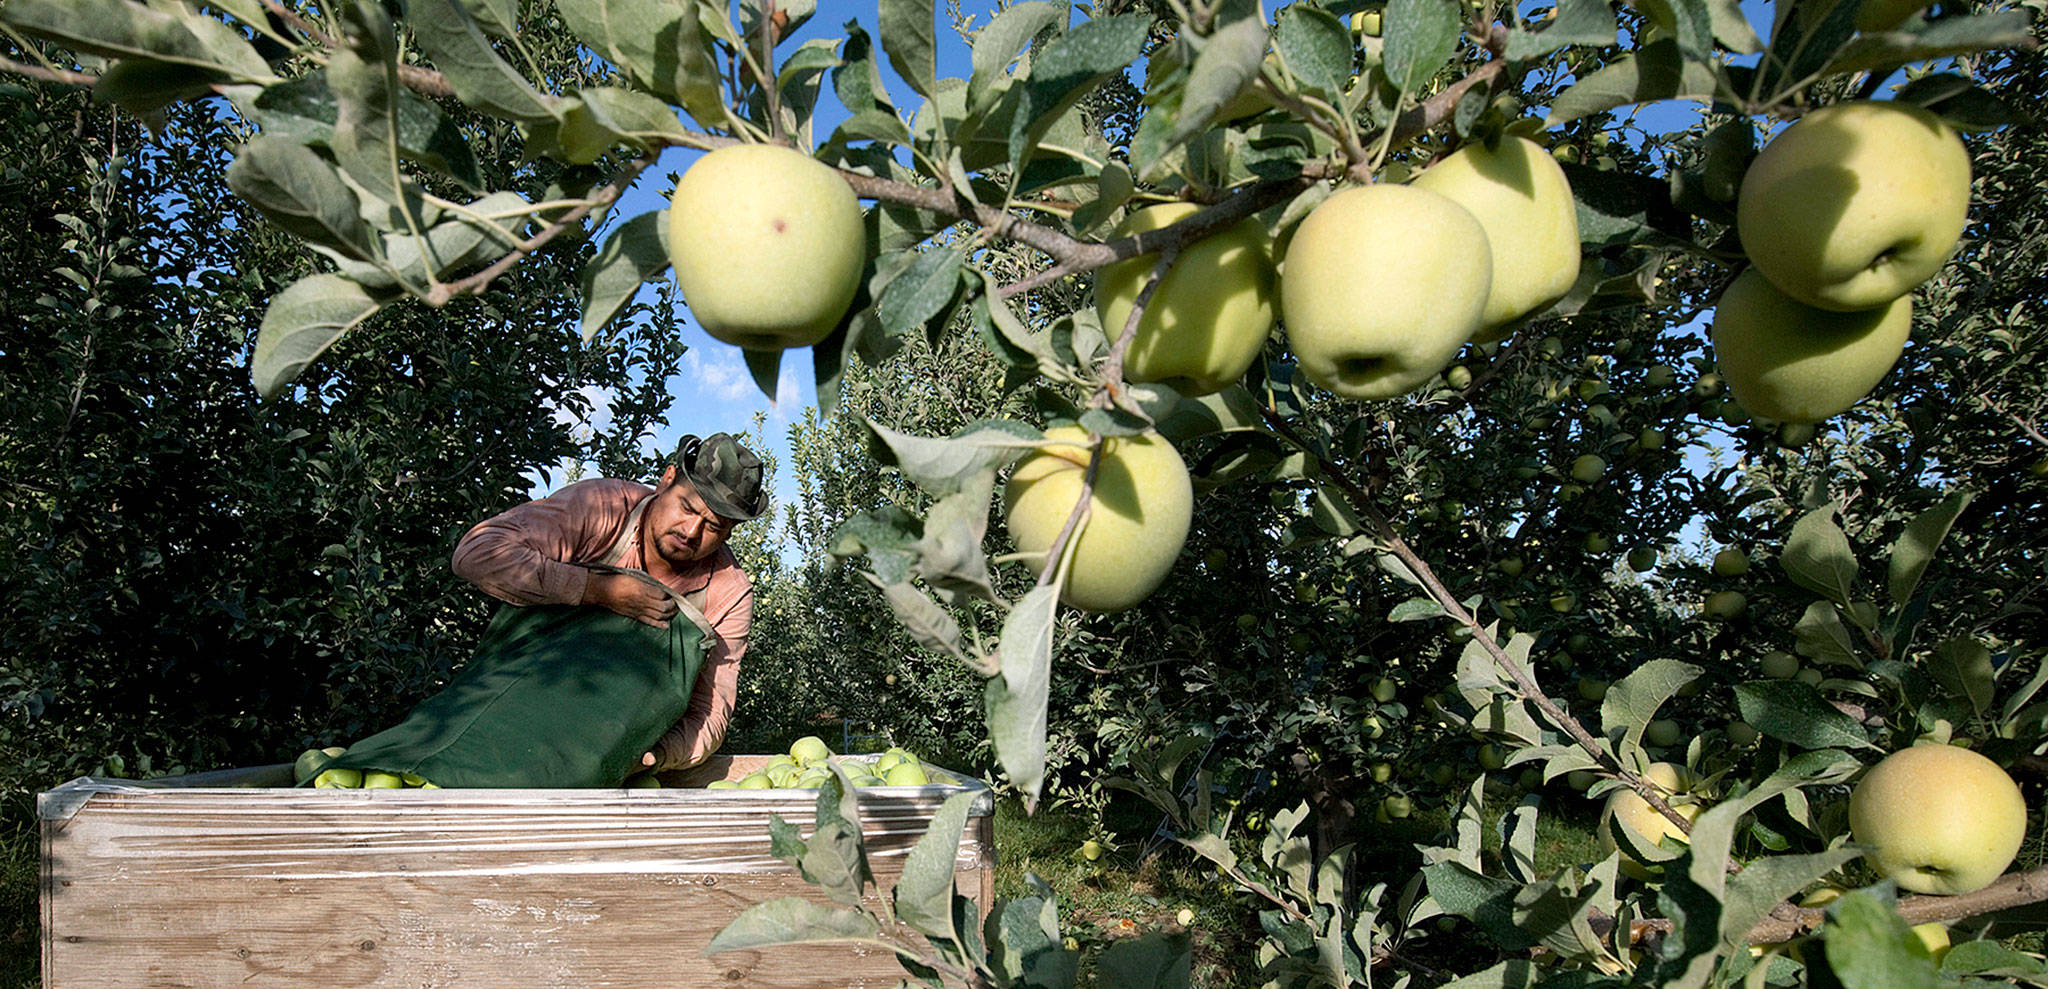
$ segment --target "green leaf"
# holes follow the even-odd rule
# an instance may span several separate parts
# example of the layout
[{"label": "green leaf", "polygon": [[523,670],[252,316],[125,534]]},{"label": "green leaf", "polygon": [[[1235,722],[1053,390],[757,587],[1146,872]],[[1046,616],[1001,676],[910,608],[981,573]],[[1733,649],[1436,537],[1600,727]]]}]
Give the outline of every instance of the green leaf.
[{"label": "green leaf", "polygon": [[1062,5],[1040,0],[1027,0],[1000,11],[975,35],[972,45],[972,71],[968,82],[967,101],[970,108],[981,108],[1022,48],[1046,31],[1061,24],[1065,15]]},{"label": "green leaf", "polygon": [[772,402],[778,397],[780,380],[781,350],[764,350],[742,349],[742,357],[758,389]]},{"label": "green leaf", "polygon": [[1739,54],[1754,54],[1762,52],[1764,47],[1762,41],[1741,8],[1739,0],[1705,0],[1713,37],[1729,50]]},{"label": "green leaf", "polygon": [[587,342],[623,310],[644,283],[660,276],[669,266],[669,258],[662,242],[662,231],[667,222],[666,210],[643,213],[619,225],[606,239],[602,247],[584,266],[579,275],[584,307],[581,323],[582,338]]},{"label": "green leaf", "polygon": [[819,886],[832,901],[850,907],[860,906],[866,887],[874,881],[865,852],[863,829],[858,813],[858,802],[841,769],[834,763],[833,773],[820,788],[815,807],[815,826],[806,843],[806,851],[797,865],[805,880]]},{"label": "green leaf", "polygon": [[1973,637],[1960,636],[1942,642],[1933,651],[1926,665],[1928,675],[1955,697],[1967,700],[1976,716],[1982,717],[1991,711],[1994,699],[1996,674],[1990,650]]},{"label": "green leaf", "polygon": [[1941,961],[1941,968],[1945,973],[1982,975],[2025,979],[2038,985],[2048,976],[2048,964],[2035,957],[2005,946],[1993,940],[1973,940],[1955,944]]},{"label": "green leaf", "polygon": [[1602,699],[1601,712],[1603,733],[1610,739],[1625,738],[1632,744],[1639,744],[1645,727],[1655,716],[1658,709],[1680,689],[1700,676],[1705,671],[1700,667],[1670,659],[1653,659],[1613,684]]},{"label": "green leaf", "polygon": [[1858,669],[1863,668],[1863,664],[1856,651],[1854,642],[1835,605],[1827,601],[1814,601],[1808,606],[1795,628],[1795,635],[1803,653],[1811,655],[1815,662],[1826,665],[1843,665]]},{"label": "green leaf", "polygon": [[795,868],[805,852],[805,843],[797,826],[782,818],[780,814],[771,812],[769,824],[771,855]]},{"label": "green leaf", "polygon": [[1835,506],[1831,504],[1811,511],[1794,524],[1780,558],[1787,575],[1797,584],[1845,607],[1849,604],[1857,567],[1855,556],[1846,536],[1834,521]]},{"label": "green leaf", "polygon": [[1192,944],[1186,933],[1153,931],[1139,936],[1115,941],[1095,959],[1101,985],[1129,989],[1187,989],[1191,984],[1192,960]]},{"label": "green leaf", "polygon": [[358,197],[329,162],[304,145],[285,138],[262,136],[246,144],[226,173],[229,188],[264,214],[272,222],[296,236],[349,258],[367,261],[376,255],[371,232],[362,219]]},{"label": "green leaf", "polygon": [[919,437],[897,431],[868,419],[866,424],[886,446],[885,461],[893,464],[924,491],[936,497],[944,497],[957,491],[974,475],[1007,461],[1028,449],[1032,443],[1043,440],[1043,434],[1030,426],[1008,420],[986,420],[966,427],[950,437],[941,439]]},{"label": "green leaf", "polygon": [[590,50],[622,70],[634,83],[668,103],[681,105],[707,127],[724,126],[719,76],[694,3],[687,0],[558,0],[557,7],[565,24]]},{"label": "green leaf", "polygon": [[1902,606],[1910,600],[1938,548],[1959,515],[1974,499],[1974,492],[1959,491],[1916,516],[1906,527],[1892,547],[1888,562],[1888,590],[1893,603]]},{"label": "green leaf", "polygon": [[451,217],[427,230],[423,237],[396,232],[383,235],[383,265],[337,259],[343,273],[374,291],[402,288],[401,278],[416,286],[427,284],[428,278],[440,278],[495,252],[499,256],[510,251],[515,232],[530,217],[525,200],[515,192],[499,192],[465,205],[465,211],[477,215],[475,219],[456,210],[443,214]]},{"label": "green leaf", "polygon": [[254,48],[232,25],[186,7],[172,10],[120,0],[12,0],[0,8],[0,21],[26,33],[51,40],[75,50],[115,59],[136,58],[189,65],[219,72],[237,81],[266,82],[277,78]]},{"label": "green leaf", "polygon": [[1548,971],[1532,962],[1524,960],[1508,960],[1483,971],[1466,976],[1444,985],[1440,989],[1534,989],[1547,977]]},{"label": "green leaf", "polygon": [[879,582],[884,585],[898,584],[911,579],[913,568],[919,557],[918,545],[922,537],[922,522],[898,506],[891,505],[878,510],[856,513],[833,530],[827,551],[842,559],[864,554],[869,556]]},{"label": "green leaf", "polygon": [[954,929],[953,901],[960,841],[970,809],[979,796],[977,792],[964,792],[950,797],[934,814],[924,834],[905,857],[902,872],[894,891],[894,904],[897,916],[928,937],[961,941],[961,932]]},{"label": "green leaf", "polygon": [[1844,989],[1932,989],[1941,984],[1933,961],[1912,949],[1917,939],[1899,916],[1894,903],[1868,890],[1856,890],[1843,895],[1827,907],[1828,921],[1822,933],[1828,967]]},{"label": "green leaf", "polygon": [[473,108],[496,117],[532,124],[559,124],[556,101],[541,94],[500,57],[475,19],[458,0],[418,0],[409,6],[407,21],[421,48],[447,79],[461,101]]},{"label": "green leaf", "polygon": [[1921,106],[1937,114],[1957,129],[1968,132],[1988,131],[2010,126],[2038,127],[2039,123],[2034,116],[1987,90],[1972,84],[1968,78],[1952,73],[1933,73],[1912,80],[1894,90],[1891,99],[1900,103]]},{"label": "green leaf", "polygon": [[[1217,111],[1236,98],[1260,72],[1269,39],[1268,27],[1257,17],[1245,17],[1224,26],[1209,37],[1195,58],[1182,88],[1175,125],[1160,145],[1150,150],[1145,160],[1156,160],[1206,128]],[[1345,57],[1348,63],[1350,48],[1346,34]]]},{"label": "green leaf", "polygon": [[669,105],[654,97],[638,91],[614,87],[588,87],[578,91],[577,95],[596,116],[597,121],[607,129],[632,141],[647,150],[657,150],[666,144],[688,139],[688,133]]},{"label": "green leaf", "polygon": [[1443,66],[1455,50],[1461,27],[1460,7],[1450,0],[1390,0],[1384,11],[1385,34],[1382,61],[1387,78],[1406,96],[1420,92]]},{"label": "green leaf", "polygon": [[873,918],[858,910],[828,907],[800,897],[786,897],[767,901],[748,908],[714,936],[703,952],[708,955],[731,951],[797,944],[840,943],[854,941],[878,941],[879,927]]},{"label": "green leaf", "polygon": [[1723,900],[1720,931],[1721,944],[1728,951],[1746,948],[1748,932],[1775,908],[1792,896],[1861,854],[1858,849],[1842,847],[1809,854],[1763,856],[1749,861],[1741,872],[1729,878]]},{"label": "green leaf", "polygon": [[1444,608],[1433,599],[1426,597],[1415,597],[1402,602],[1394,606],[1389,613],[1386,621],[1393,623],[1430,619],[1446,614]]},{"label": "green leaf", "polygon": [[961,288],[961,271],[966,248],[957,246],[936,246],[917,253],[914,260],[882,289],[874,308],[882,330],[892,334],[924,329],[936,317],[947,310]]},{"label": "green leaf", "polygon": [[1349,85],[1354,67],[1354,47],[1347,26],[1328,12],[1309,5],[1291,5],[1280,12],[1274,31],[1274,46],[1288,72],[1309,90],[1330,100],[1339,99]]},{"label": "green leaf", "polygon": [[1057,614],[1059,586],[1047,583],[1024,594],[1005,618],[999,641],[1001,675],[990,679],[985,690],[987,717],[996,755],[1010,781],[1022,793],[1027,811],[1035,808],[1044,779],[1047,720],[1046,706],[1050,687],[1053,634]]},{"label": "green leaf", "polygon": [[1012,120],[1007,152],[1012,166],[1021,168],[1051,126],[1083,96],[1092,91],[1140,55],[1150,27],[1150,18],[1136,14],[1090,18],[1047,44],[1034,60],[1029,78],[1018,88],[1019,102]]},{"label": "green leaf", "polygon": [[1616,44],[1618,39],[1618,24],[1608,0],[1559,0],[1551,16],[1533,28],[1514,28],[1509,35],[1506,57],[1515,61],[1526,61],[1572,46],[1604,47]]},{"label": "green leaf", "polygon": [[251,359],[251,376],[259,394],[270,398],[345,333],[378,311],[382,303],[361,285],[339,274],[319,274],[300,279],[274,297],[265,313]]},{"label": "green leaf", "polygon": [[[251,101],[241,104],[266,136],[290,138],[311,145],[329,145],[339,109],[324,69],[266,87]],[[409,161],[448,176],[475,192],[484,185],[474,155],[458,127],[432,103],[400,88],[396,93],[395,108],[400,153]]]},{"label": "green leaf", "polygon": [[350,48],[332,52],[326,74],[336,100],[336,116],[329,144],[340,168],[362,188],[402,209],[408,219],[406,230],[423,228],[418,191],[398,168],[395,93],[402,89],[396,78],[397,45],[392,24],[381,6],[357,3],[343,8]]},{"label": "green leaf", "polygon": [[2022,49],[2031,46],[2030,15],[2023,10],[2007,10],[1962,17],[1949,17],[1931,21],[1911,19],[1897,30],[1876,34],[1859,34],[1840,49],[1823,70],[1826,74],[1846,74],[1997,49]]},{"label": "green leaf", "polygon": [[92,86],[95,99],[118,105],[138,116],[148,115],[175,103],[210,95],[216,86],[231,83],[232,77],[215,69],[188,64],[136,57],[123,59],[110,65]]},{"label": "green leaf", "polygon": [[887,583],[872,575],[865,576],[881,590],[894,615],[913,639],[925,647],[955,658],[964,658],[957,620],[927,594],[906,581]]},{"label": "green leaf", "polygon": [[934,93],[936,52],[934,3],[930,0],[880,0],[878,9],[879,21],[878,26],[884,51],[897,75],[921,95],[929,97]]},{"label": "green leaf", "polygon": [[1743,720],[1764,734],[1804,748],[1870,747],[1867,733],[1855,720],[1827,703],[1815,687],[1796,680],[1771,680],[1736,684],[1735,692]]},{"label": "green leaf", "polygon": [[984,545],[995,472],[992,465],[964,479],[957,491],[940,499],[928,515],[919,547],[919,573],[932,587],[954,594],[967,594],[986,600],[997,600],[991,585]]},{"label": "green leaf", "polygon": [[1684,60],[1674,40],[1664,39],[1646,44],[1634,54],[1623,55],[1572,85],[1553,102],[1545,125],[1550,127],[1626,105],[1672,99],[1711,101],[1726,87],[1721,72],[1712,65]]}]

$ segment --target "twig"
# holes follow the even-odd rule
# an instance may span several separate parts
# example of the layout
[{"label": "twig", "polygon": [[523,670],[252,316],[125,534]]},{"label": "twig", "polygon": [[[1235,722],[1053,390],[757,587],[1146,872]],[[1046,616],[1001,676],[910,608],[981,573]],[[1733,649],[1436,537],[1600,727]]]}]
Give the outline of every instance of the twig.
[{"label": "twig", "polygon": [[2039,445],[2048,446],[2048,436],[2044,436],[2033,423],[2015,413],[2008,411],[1994,401],[1985,393],[1980,392],[1975,395],[1979,401],[1992,410],[2013,420],[2027,436]]},{"label": "twig", "polygon": [[1124,366],[1126,357],[1150,301],[1178,254],[1179,248],[1177,244],[1161,251],[1132,307],[1105,361],[1101,388],[1090,402],[1098,407],[1108,404],[1122,406],[1125,402]]},{"label": "twig", "polygon": [[580,205],[559,217],[538,233],[517,245],[513,250],[488,267],[457,282],[440,284],[423,300],[429,305],[438,309],[458,295],[481,293],[497,277],[597,208],[614,202],[625,188],[630,187],[642,170],[653,163],[653,159],[644,157],[631,162],[622,173]]},{"label": "twig", "polygon": [[100,78],[94,75],[56,68],[30,65],[0,56],[0,70],[50,82],[77,86],[92,87]]}]

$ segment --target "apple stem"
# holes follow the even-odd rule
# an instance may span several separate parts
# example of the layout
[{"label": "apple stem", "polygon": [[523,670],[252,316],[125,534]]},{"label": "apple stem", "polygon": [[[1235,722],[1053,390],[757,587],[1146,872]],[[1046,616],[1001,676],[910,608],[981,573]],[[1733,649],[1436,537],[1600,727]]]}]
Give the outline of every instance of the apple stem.
[{"label": "apple stem", "polygon": [[1524,698],[1537,706],[1545,716],[1588,752],[1605,773],[1625,783],[1684,834],[1691,834],[1691,822],[1675,811],[1652,784],[1627,769],[1591,735],[1577,719],[1545,695],[1529,673],[1507,653],[1475,614],[1467,610],[1396,530],[1375,503],[1344,469],[1302,438],[1287,421],[1268,407],[1261,407],[1261,415],[1274,431],[1320,462],[1328,476],[1336,482],[1356,510],[1373,526],[1375,536],[1415,575],[1431,598],[1454,620],[1465,626],[1486,652],[1516,682]]}]

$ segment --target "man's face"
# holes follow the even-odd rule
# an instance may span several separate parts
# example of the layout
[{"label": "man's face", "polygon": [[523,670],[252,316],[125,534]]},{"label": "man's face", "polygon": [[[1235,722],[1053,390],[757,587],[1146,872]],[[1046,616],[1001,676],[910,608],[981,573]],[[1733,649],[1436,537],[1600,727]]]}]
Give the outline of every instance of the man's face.
[{"label": "man's face", "polygon": [[735,522],[717,515],[701,499],[687,480],[679,476],[675,466],[670,466],[663,474],[653,500],[644,515],[643,537],[645,544],[672,566],[682,568],[711,555],[726,544]]}]

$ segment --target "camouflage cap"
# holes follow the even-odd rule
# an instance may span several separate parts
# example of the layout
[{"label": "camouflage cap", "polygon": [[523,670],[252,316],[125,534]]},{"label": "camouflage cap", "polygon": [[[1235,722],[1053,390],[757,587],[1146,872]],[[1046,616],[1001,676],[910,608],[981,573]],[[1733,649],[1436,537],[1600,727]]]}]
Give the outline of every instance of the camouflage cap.
[{"label": "camouflage cap", "polygon": [[730,434],[721,432],[701,439],[693,435],[683,437],[672,460],[679,473],[688,480],[707,506],[721,517],[737,521],[753,519],[765,511],[767,499],[763,483],[763,465],[761,459]]}]

